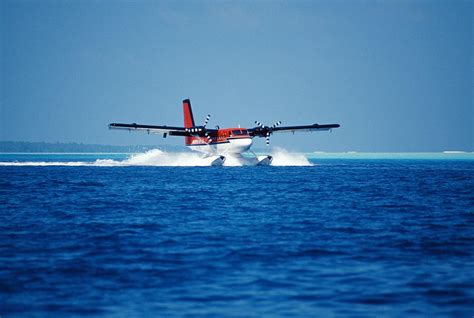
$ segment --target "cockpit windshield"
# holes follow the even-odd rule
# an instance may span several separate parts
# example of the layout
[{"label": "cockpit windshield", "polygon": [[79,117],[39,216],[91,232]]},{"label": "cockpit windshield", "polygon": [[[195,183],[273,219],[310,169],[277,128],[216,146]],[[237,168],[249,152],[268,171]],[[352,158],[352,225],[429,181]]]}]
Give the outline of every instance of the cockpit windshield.
[{"label": "cockpit windshield", "polygon": [[248,133],[249,132],[245,129],[240,129],[242,130],[232,130],[232,134],[235,135],[247,135]]}]

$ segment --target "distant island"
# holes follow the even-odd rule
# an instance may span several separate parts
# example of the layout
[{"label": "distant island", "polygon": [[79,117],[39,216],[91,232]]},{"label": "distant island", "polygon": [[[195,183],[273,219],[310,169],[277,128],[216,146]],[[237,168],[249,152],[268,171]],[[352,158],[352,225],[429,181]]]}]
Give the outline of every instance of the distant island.
[{"label": "distant island", "polygon": [[187,151],[186,147],[177,146],[149,145],[132,145],[128,146],[108,145],[93,144],[75,143],[77,142],[69,143],[62,143],[58,142],[54,143],[44,142],[29,142],[7,141],[0,141],[0,152],[3,153],[131,153],[144,152],[153,149],[159,149],[170,152],[181,151]]}]

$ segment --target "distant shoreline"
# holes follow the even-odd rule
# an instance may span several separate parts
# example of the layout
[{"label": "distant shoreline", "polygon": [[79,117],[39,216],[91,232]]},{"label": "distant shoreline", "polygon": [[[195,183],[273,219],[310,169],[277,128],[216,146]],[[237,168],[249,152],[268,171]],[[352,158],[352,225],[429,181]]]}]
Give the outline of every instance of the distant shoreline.
[{"label": "distant shoreline", "polygon": [[[155,149],[159,149],[168,152],[191,152],[188,148],[181,146],[157,145],[133,145],[125,146],[77,143],[77,142],[68,143],[30,142],[4,141],[0,141],[0,154],[9,155],[59,155],[63,154],[76,155],[112,155],[141,153]],[[330,152],[321,151],[305,152],[297,152],[305,155],[309,158],[326,159],[428,159],[443,159],[445,158],[474,159],[474,152],[455,150],[444,150],[446,151],[434,152],[364,152],[352,151]],[[256,148],[255,153],[266,153],[273,150],[262,148]]]},{"label": "distant shoreline", "polygon": [[126,146],[112,145],[90,144],[79,143],[75,142],[68,143],[32,142],[0,141],[0,142],[0,153],[24,154],[28,153],[43,154],[49,153],[50,154],[62,154],[66,153],[73,154],[99,154],[97,153],[111,154],[115,153],[118,154],[143,152],[154,149],[160,149],[164,151],[183,151],[183,147],[178,146],[148,145],[130,145]]}]

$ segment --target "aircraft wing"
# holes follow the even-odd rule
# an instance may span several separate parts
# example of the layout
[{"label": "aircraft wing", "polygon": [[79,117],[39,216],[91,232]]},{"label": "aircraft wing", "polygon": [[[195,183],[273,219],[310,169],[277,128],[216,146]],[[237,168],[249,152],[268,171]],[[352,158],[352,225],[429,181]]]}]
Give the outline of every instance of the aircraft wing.
[{"label": "aircraft wing", "polygon": [[146,131],[147,133],[166,134],[173,136],[204,136],[206,131],[212,133],[215,129],[203,129],[194,131],[183,127],[179,127],[169,126],[145,125],[134,123],[130,124],[118,123],[109,123],[109,129],[119,129],[131,131]]},{"label": "aircraft wing", "polygon": [[274,132],[287,132],[304,131],[326,131],[331,129],[340,127],[340,125],[338,124],[314,124],[312,125],[292,126],[290,126],[276,127],[271,130]]},{"label": "aircraft wing", "polygon": [[254,128],[248,129],[250,136],[265,137],[270,134],[278,132],[291,132],[293,133],[299,131],[307,132],[318,131],[327,131],[341,126],[338,124],[315,124],[311,125],[289,126],[258,126]]}]

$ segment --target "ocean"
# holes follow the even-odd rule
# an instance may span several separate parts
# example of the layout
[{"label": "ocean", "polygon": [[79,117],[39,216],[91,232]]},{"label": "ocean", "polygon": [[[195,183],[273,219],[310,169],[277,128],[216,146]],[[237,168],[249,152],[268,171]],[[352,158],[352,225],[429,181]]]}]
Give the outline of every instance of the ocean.
[{"label": "ocean", "polygon": [[0,317],[350,317],[473,317],[474,311],[474,158],[471,154],[365,155],[361,154],[293,154],[282,151],[275,154],[274,166],[210,166],[190,153],[168,153],[157,150],[132,156],[128,154],[0,154]]}]

